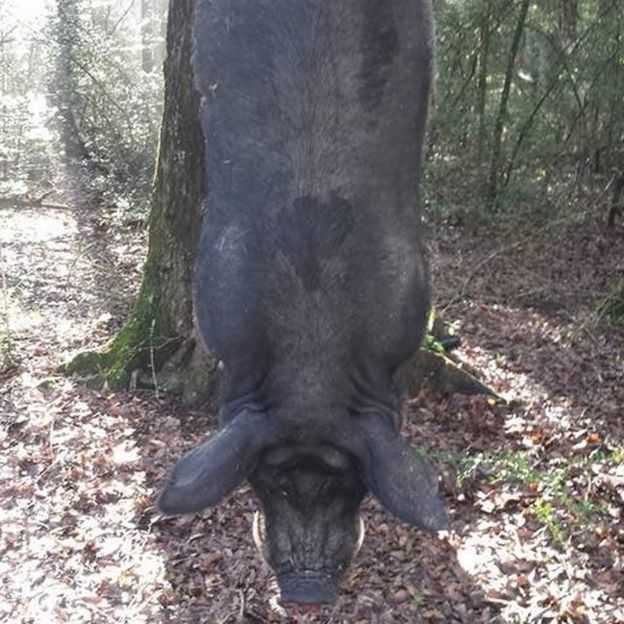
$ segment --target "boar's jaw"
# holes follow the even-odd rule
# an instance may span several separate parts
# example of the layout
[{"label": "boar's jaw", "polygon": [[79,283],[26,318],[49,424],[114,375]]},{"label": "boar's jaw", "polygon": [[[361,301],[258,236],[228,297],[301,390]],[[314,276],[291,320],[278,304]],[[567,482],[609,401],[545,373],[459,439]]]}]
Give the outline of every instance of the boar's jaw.
[{"label": "boar's jaw", "polygon": [[[252,536],[255,546],[262,557],[266,560],[266,555],[265,551],[266,543],[266,533],[264,516],[262,515],[260,511],[255,511],[253,515],[252,524]],[[365,522],[360,514],[358,517],[358,530],[357,539],[354,551],[354,555],[358,555],[363,545],[365,539],[366,531]]]},{"label": "boar's jaw", "polygon": [[257,469],[249,476],[249,480],[262,505],[262,512],[254,516],[253,535],[260,552],[276,574],[281,590],[283,602],[313,604],[332,602],[335,597],[335,583],[348,566],[361,540],[362,534],[358,511],[366,489],[359,476],[359,469],[356,459],[340,451],[335,451],[345,459],[327,453],[322,447],[308,448],[305,453],[300,449],[294,454],[287,449],[275,449],[264,455]]}]

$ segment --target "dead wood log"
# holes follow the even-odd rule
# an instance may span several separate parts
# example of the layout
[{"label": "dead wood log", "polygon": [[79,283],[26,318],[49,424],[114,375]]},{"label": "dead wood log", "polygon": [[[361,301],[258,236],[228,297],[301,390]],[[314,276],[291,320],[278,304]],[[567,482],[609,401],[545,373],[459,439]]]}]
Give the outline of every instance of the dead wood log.
[{"label": "dead wood log", "polygon": [[408,395],[413,396],[424,386],[431,388],[436,393],[444,395],[456,393],[470,395],[485,395],[500,398],[496,392],[477,378],[474,370],[466,364],[456,361],[445,355],[422,349],[409,363],[402,374]]}]

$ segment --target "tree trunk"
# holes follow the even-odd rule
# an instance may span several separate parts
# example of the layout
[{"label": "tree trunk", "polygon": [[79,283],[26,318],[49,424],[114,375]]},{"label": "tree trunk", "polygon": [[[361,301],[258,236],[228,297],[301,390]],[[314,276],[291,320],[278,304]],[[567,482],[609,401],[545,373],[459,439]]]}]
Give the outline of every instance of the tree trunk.
[{"label": "tree trunk", "polygon": [[98,379],[105,378],[112,387],[125,387],[138,384],[181,393],[186,401],[193,402],[209,396],[213,389],[215,364],[196,337],[193,329],[191,288],[194,259],[200,229],[202,200],[205,194],[203,170],[204,147],[199,116],[199,97],[193,82],[190,56],[192,20],[195,0],[172,0],[170,10],[167,35],[167,56],[165,64],[165,99],[156,180],[152,195],[149,223],[149,245],[141,288],[128,322],[103,352],[81,354],[65,367],[67,371],[94,375]]},{"label": "tree trunk", "polygon": [[154,28],[157,34],[153,49],[153,56],[154,66],[157,71],[161,71],[163,64],[166,50],[165,48],[166,32],[167,24],[168,0],[154,0]]},{"label": "tree trunk", "polygon": [[494,131],[492,145],[492,152],[487,199],[488,209],[493,209],[497,199],[499,174],[501,170],[501,157],[503,133],[507,114],[510,90],[517,56],[531,0],[523,0],[521,6],[516,28],[509,53],[505,77],[497,116]]},{"label": "tree trunk", "polygon": [[58,109],[62,120],[61,129],[61,137],[65,150],[65,154],[69,159],[88,160],[90,156],[75,113],[78,108],[79,90],[73,77],[72,64],[76,48],[80,42],[79,31],[80,25],[79,0],[57,0],[56,6],[58,21],[55,33],[57,49],[55,78],[58,101]]},{"label": "tree trunk", "polygon": [[484,146],[486,142],[486,121],[485,116],[487,96],[487,85],[490,45],[490,2],[488,1],[486,5],[485,13],[482,17],[480,31],[479,67],[476,111],[478,118],[477,157],[478,164],[481,164],[483,160]]},{"label": "tree trunk", "polygon": [[624,208],[621,199],[624,192],[624,173],[621,173],[615,183],[611,204],[608,217],[608,227],[611,228],[615,227],[616,217],[623,213]]},{"label": "tree trunk", "polygon": [[154,69],[155,65],[154,52],[154,40],[155,18],[154,14],[155,10],[153,6],[153,0],[141,0],[141,27],[142,49],[142,68],[145,73],[151,73]]},{"label": "tree trunk", "polygon": [[563,42],[564,50],[572,46],[576,39],[577,34],[578,12],[578,0],[561,0],[560,5],[560,11],[561,29],[563,37]]}]

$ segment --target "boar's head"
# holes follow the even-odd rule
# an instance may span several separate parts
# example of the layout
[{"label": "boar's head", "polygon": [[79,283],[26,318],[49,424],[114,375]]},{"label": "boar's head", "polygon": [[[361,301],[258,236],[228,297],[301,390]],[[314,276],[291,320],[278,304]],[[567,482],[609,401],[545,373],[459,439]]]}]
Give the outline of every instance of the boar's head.
[{"label": "boar's head", "polygon": [[436,480],[429,467],[399,436],[394,415],[375,411],[368,411],[344,417],[332,432],[291,435],[266,413],[243,410],[210,439],[183,457],[178,463],[159,500],[159,509],[166,514],[192,513],[216,504],[247,478],[261,501],[263,512],[254,518],[254,539],[278,577],[282,603],[320,604],[334,602],[336,582],[347,567],[363,538],[363,526],[357,510],[368,490],[390,511],[407,523],[428,530],[445,528],[447,521],[443,506],[437,494]]}]

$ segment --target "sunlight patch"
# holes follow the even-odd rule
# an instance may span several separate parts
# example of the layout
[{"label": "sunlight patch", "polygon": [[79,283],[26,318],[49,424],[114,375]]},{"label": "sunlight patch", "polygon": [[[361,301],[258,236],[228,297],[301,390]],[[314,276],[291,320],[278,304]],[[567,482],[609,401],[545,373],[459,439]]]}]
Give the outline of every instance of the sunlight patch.
[{"label": "sunlight patch", "polygon": [[131,440],[126,440],[113,448],[112,457],[113,464],[122,465],[132,463],[138,461],[140,458],[140,454],[135,442]]}]

